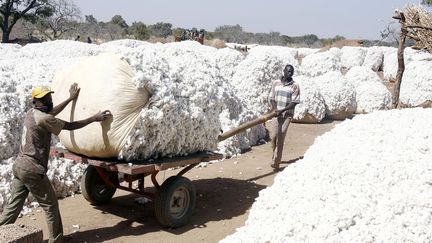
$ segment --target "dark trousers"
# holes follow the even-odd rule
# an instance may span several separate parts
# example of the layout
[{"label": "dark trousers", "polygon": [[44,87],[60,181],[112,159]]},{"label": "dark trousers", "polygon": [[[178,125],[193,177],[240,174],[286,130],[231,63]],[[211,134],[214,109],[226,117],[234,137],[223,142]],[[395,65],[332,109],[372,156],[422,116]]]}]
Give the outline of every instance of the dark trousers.
[{"label": "dark trousers", "polygon": [[0,225],[11,224],[15,222],[20,212],[29,193],[30,192],[44,210],[45,211],[49,232],[49,242],[63,242],[63,229],[62,222],[59,210],[57,197],[47,176],[27,171],[20,168],[14,165],[13,168],[13,172],[14,178],[12,182],[12,194],[8,204],[5,208],[0,218]]}]

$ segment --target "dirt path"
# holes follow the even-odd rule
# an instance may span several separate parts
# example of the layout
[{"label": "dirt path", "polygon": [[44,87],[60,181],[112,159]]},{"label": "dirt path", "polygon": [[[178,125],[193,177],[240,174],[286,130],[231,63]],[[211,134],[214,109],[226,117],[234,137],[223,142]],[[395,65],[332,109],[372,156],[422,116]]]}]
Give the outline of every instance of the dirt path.
[{"label": "dirt path", "polygon": [[[122,191],[117,191],[110,203],[102,206],[92,206],[80,195],[59,200],[65,235],[71,236],[74,242],[179,242],[217,242],[226,236],[235,232],[235,229],[243,225],[248,216],[249,210],[260,190],[272,184],[276,174],[272,171],[269,165],[271,154],[270,143],[256,146],[240,156],[209,165],[205,167],[195,168],[189,172],[185,176],[192,180],[197,190],[197,204],[191,220],[189,224],[177,229],[170,229],[162,226],[155,220],[152,203],[140,204],[133,201],[138,196]],[[289,128],[284,150],[283,165],[289,169],[289,164],[299,159],[313,142],[316,137],[333,128],[337,121],[320,124],[292,124]],[[16,222],[42,228],[45,240],[48,234],[43,211],[39,208],[34,210],[33,214],[21,218]],[[179,172],[175,170],[159,173],[158,178],[159,182]],[[146,185],[151,185],[150,181],[146,181]]]}]

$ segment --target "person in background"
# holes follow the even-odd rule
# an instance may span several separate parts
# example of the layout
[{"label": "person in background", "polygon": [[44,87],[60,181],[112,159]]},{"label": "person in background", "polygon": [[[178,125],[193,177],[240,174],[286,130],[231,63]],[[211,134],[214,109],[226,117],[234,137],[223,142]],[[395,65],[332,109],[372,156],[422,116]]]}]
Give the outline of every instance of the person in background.
[{"label": "person in background", "polygon": [[69,91],[70,95],[68,99],[54,107],[51,95],[52,91],[47,87],[37,87],[32,90],[32,96],[34,107],[27,112],[25,116],[20,149],[17,157],[14,162],[12,170],[14,177],[12,182],[11,197],[0,218],[0,225],[11,224],[15,222],[21,211],[27,197],[30,192],[44,210],[46,215],[49,233],[49,242],[63,242],[63,228],[56,195],[50,182],[46,174],[48,169],[48,163],[51,140],[51,134],[58,135],[61,130],[75,130],[86,126],[91,123],[104,121],[111,115],[108,111],[100,112],[95,115],[83,120],[71,122],[64,121],[55,117],[59,113],[72,101],[78,98],[80,90],[76,84],[72,84]]},{"label": "person in background", "polygon": [[90,43],[88,44],[92,43],[92,41],[90,37],[87,38],[87,43]]},{"label": "person in background", "polygon": [[76,35],[78,36],[75,38],[75,41],[80,41],[80,35]]},{"label": "person in background", "polygon": [[284,142],[288,127],[294,114],[294,108],[300,101],[300,91],[299,87],[292,78],[294,71],[294,67],[289,64],[284,67],[282,79],[273,81],[269,96],[269,102],[272,110],[281,110],[287,108],[288,110],[284,111],[277,117],[272,120],[272,128],[270,134],[271,142],[273,153],[272,160],[270,165],[275,171],[279,170],[284,144]]}]

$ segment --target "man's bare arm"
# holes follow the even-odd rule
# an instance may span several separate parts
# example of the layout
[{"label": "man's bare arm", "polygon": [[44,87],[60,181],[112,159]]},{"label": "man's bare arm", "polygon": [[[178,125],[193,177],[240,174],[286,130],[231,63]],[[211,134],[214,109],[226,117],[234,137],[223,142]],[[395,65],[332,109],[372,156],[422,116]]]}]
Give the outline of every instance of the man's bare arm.
[{"label": "man's bare arm", "polygon": [[69,91],[70,95],[70,97],[64,101],[53,108],[53,110],[49,113],[54,116],[55,116],[61,112],[69,103],[78,97],[80,90],[75,82],[74,84],[72,84]]},{"label": "man's bare arm", "polygon": [[74,130],[79,129],[88,125],[93,122],[96,122],[103,121],[112,116],[112,114],[107,110],[106,110],[86,119],[72,122],[66,122],[63,128],[65,130]]}]

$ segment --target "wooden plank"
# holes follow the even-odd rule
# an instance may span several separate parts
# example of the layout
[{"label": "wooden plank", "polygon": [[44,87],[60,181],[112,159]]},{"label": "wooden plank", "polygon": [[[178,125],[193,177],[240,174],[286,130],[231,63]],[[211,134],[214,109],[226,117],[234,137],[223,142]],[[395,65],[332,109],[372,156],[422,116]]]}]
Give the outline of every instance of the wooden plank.
[{"label": "wooden plank", "polygon": [[95,159],[91,159],[84,156],[77,155],[66,151],[56,150],[51,150],[51,155],[75,160],[76,161],[82,161],[83,163],[87,163],[91,165],[103,168],[109,171],[118,172],[133,175],[147,173],[151,173],[177,167],[185,166],[193,164],[197,164],[201,162],[207,162],[213,160],[218,160],[223,158],[222,154],[210,152],[202,152],[194,154],[187,156],[171,158],[165,158],[149,161],[132,161],[129,163],[121,163],[114,161],[107,161]]}]

